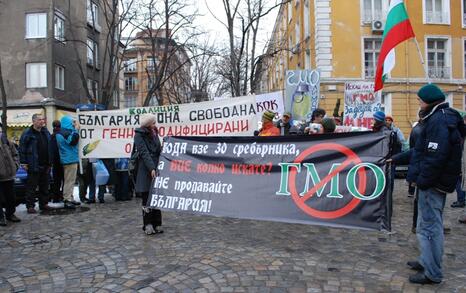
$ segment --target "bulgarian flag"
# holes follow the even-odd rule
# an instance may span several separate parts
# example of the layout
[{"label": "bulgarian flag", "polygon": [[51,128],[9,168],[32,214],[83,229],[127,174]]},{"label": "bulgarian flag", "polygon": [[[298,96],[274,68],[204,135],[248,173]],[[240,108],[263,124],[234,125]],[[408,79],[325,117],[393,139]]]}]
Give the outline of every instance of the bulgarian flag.
[{"label": "bulgarian flag", "polygon": [[402,42],[411,38],[415,37],[403,0],[391,0],[382,40],[382,45],[378,59],[375,80],[375,92],[383,88],[383,84],[388,75],[395,66],[395,47]]}]

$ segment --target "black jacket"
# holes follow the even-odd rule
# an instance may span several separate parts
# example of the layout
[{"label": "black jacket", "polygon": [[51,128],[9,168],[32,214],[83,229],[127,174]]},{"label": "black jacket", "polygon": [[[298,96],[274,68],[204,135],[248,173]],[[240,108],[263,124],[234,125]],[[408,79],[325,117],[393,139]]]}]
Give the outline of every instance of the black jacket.
[{"label": "black jacket", "polygon": [[[28,172],[39,172],[39,163],[38,144],[37,139],[33,132],[32,126],[24,131],[21,136],[20,141],[19,149],[20,161],[21,164],[28,164]],[[48,148],[48,154],[49,162],[47,167],[52,165],[53,159],[53,153],[51,148],[50,135],[49,131],[44,127],[41,130],[41,134],[45,135],[47,140]]]},{"label": "black jacket", "polygon": [[449,108],[448,103],[442,103],[434,107],[422,120],[423,127],[412,151],[407,179],[408,182],[415,182],[418,187],[422,190],[431,188],[435,188],[446,193],[453,192],[461,172],[462,143],[465,133],[465,128],[463,120],[459,113],[453,109]]},{"label": "black jacket", "polygon": [[161,152],[161,144],[158,136],[151,136],[148,129],[142,127],[135,130],[134,147],[138,154],[137,171],[136,180],[136,184],[135,188],[136,192],[147,192],[150,190],[150,186],[152,179],[150,174],[152,170],[157,170],[159,159]]}]

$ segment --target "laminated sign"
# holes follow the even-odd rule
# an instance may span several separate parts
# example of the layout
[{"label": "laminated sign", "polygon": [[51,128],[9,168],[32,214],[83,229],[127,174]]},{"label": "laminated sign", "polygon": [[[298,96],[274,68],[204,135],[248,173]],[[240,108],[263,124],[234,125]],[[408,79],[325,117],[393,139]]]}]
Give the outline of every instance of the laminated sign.
[{"label": "laminated sign", "polygon": [[207,215],[297,223],[379,230],[383,229],[390,230],[391,192],[387,174],[388,169],[384,159],[388,153],[388,139],[383,133],[361,132],[309,136],[265,137],[239,137],[235,138],[219,137],[167,137],[161,155],[159,169],[160,175],[154,180],[148,203],[151,207],[165,210],[190,212]]}]

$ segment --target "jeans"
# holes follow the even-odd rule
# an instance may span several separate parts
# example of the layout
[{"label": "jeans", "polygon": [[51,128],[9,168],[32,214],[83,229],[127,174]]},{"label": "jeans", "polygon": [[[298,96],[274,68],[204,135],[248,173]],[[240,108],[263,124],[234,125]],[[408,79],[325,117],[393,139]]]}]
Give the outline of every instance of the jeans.
[{"label": "jeans", "polygon": [[442,262],[444,238],[443,229],[443,211],[446,199],[446,194],[440,192],[433,188],[430,188],[426,190],[419,190],[418,207],[418,220],[416,232],[420,248],[420,253],[419,262],[424,268],[424,275],[434,282],[439,282],[443,279],[442,268]]},{"label": "jeans", "polygon": [[456,187],[457,197],[457,201],[461,203],[465,203],[465,192],[466,191],[462,190],[462,177],[460,176],[457,182]]},{"label": "jeans", "polygon": [[[89,200],[95,200],[96,188],[96,186],[94,178],[92,177],[89,182]],[[98,200],[104,200],[104,196],[106,189],[106,185],[99,185],[98,188]]]}]

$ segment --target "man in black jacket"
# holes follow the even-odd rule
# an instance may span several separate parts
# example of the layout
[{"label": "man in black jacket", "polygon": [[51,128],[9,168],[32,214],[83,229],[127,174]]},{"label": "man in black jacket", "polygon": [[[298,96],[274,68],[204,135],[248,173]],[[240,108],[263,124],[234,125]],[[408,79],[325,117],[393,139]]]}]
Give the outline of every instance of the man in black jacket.
[{"label": "man in black jacket", "polygon": [[28,175],[26,186],[26,200],[27,212],[32,214],[36,212],[35,207],[35,192],[38,185],[39,187],[39,206],[40,210],[49,210],[48,202],[49,188],[49,173],[53,157],[50,146],[50,134],[45,125],[45,118],[40,114],[33,114],[32,119],[33,125],[25,130],[21,136],[19,152],[20,156],[20,162],[23,168],[27,171]]},{"label": "man in black jacket", "polygon": [[440,283],[443,277],[442,268],[443,244],[444,240],[443,227],[443,211],[445,204],[446,194],[455,190],[457,179],[461,171],[462,143],[465,132],[464,122],[458,112],[450,108],[446,102],[444,93],[435,84],[427,84],[418,91],[418,98],[421,109],[426,112],[422,120],[423,128],[411,153],[410,163],[408,173],[407,180],[412,186],[416,186],[419,190],[418,209],[419,216],[416,231],[420,248],[420,256],[418,261],[411,261],[407,264],[418,273],[409,277],[411,283],[425,284]]}]

